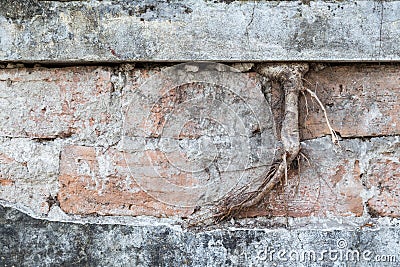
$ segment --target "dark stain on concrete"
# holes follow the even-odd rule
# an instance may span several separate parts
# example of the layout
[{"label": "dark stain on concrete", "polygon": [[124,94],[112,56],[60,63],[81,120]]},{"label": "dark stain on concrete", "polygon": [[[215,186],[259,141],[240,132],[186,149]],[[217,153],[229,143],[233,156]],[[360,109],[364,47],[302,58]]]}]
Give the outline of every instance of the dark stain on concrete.
[{"label": "dark stain on concrete", "polygon": [[34,17],[34,16],[42,14],[43,8],[43,3],[33,0],[12,0],[8,1],[0,1],[0,14],[6,18],[14,20],[28,20]]}]

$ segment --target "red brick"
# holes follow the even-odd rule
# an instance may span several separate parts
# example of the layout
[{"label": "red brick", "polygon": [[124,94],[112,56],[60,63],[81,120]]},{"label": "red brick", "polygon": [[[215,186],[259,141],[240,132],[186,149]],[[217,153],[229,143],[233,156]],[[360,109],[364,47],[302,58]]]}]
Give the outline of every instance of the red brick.
[{"label": "red brick", "polygon": [[2,100],[0,111],[0,134],[4,136],[13,136],[43,138],[51,138],[57,136],[63,137],[77,134],[83,139],[91,139],[96,138],[108,131],[107,126],[111,127],[115,116],[112,105],[110,101],[112,89],[112,85],[110,81],[111,69],[103,67],[69,67],[51,69],[43,68],[21,69],[0,69],[0,93]]},{"label": "red brick", "polygon": [[14,180],[8,179],[0,179],[0,185],[3,186],[7,186],[12,185],[16,182]]},{"label": "red brick", "polygon": [[[327,67],[321,71],[310,71],[305,77],[304,85],[316,93],[326,108],[327,113],[333,128],[340,133],[341,137],[372,136],[376,136],[400,134],[400,106],[398,102],[400,98],[400,72],[398,66],[388,65],[355,65],[351,66],[343,66]],[[309,139],[329,134],[329,130],[326,123],[323,113],[316,101],[311,99],[307,93],[307,106],[304,97],[301,98],[300,127],[302,139]]]},{"label": "red brick", "polygon": [[[61,207],[65,212],[73,214],[128,215],[173,216],[186,216],[191,213],[191,209],[179,207],[175,207],[161,202],[147,193],[139,186],[131,175],[129,168],[139,168],[144,167],[139,156],[136,162],[127,160],[131,166],[127,166],[127,161],[123,158],[131,156],[118,151],[114,149],[110,149],[103,153],[101,148],[86,147],[80,146],[66,146],[62,153],[59,179],[61,187],[58,197]],[[106,158],[107,162],[102,162],[101,157]],[[147,179],[151,182],[151,176]]]}]

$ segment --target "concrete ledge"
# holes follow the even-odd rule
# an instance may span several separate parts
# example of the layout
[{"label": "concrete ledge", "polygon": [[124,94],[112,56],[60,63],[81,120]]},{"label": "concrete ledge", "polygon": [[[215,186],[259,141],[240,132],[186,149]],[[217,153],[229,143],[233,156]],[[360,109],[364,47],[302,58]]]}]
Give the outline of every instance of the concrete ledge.
[{"label": "concrete ledge", "polygon": [[43,62],[85,62],[168,61],[210,60],[221,61],[396,61],[400,61],[400,1],[394,1],[240,1],[201,1],[195,0],[173,1],[73,1],[69,2],[57,1],[14,0],[0,2],[0,61]]},{"label": "concrete ledge", "polygon": [[393,228],[389,226],[378,228],[368,228],[372,225],[350,229],[294,229],[228,228],[196,232],[183,230],[178,227],[157,225],[137,226],[105,224],[78,224],[46,221],[34,219],[14,209],[0,206],[0,265],[5,266],[151,266],[345,266],[395,266],[400,259],[400,250],[398,243],[400,236],[399,228]]}]

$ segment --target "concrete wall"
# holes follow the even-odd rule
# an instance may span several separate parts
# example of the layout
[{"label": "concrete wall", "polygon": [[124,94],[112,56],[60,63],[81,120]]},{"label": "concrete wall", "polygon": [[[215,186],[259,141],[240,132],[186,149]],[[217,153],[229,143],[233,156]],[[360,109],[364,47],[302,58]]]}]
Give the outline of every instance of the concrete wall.
[{"label": "concrete wall", "polygon": [[189,0],[181,1],[64,1],[23,1],[13,0],[0,3],[1,46],[0,51],[0,60],[25,61],[82,62],[95,61],[118,62],[127,61],[178,61],[201,60],[232,61],[294,61],[298,60],[351,61],[385,61],[400,60],[398,16],[400,5],[398,1],[204,1]]},{"label": "concrete wall", "polygon": [[[32,1],[0,2],[0,182],[0,266],[11,266],[271,266],[396,266],[400,260],[400,248],[398,244],[400,208],[400,138],[399,110],[400,88],[399,42],[400,1],[179,1]],[[262,76],[257,71],[259,64],[274,61],[306,61],[310,68],[303,78],[304,87],[315,92],[326,109],[326,115],[340,139],[339,145],[333,145],[322,108],[308,93],[300,94],[298,127],[301,139],[301,154],[288,168],[287,179],[276,186],[259,205],[245,210],[230,220],[210,225],[187,228],[187,221],[198,209],[228,194],[232,188],[250,183],[269,169],[282,149],[281,124],[284,117],[284,93],[279,82]],[[199,62],[183,64],[176,63],[194,60],[217,61],[223,63]],[[300,258],[304,254],[315,254],[315,258]]]}]

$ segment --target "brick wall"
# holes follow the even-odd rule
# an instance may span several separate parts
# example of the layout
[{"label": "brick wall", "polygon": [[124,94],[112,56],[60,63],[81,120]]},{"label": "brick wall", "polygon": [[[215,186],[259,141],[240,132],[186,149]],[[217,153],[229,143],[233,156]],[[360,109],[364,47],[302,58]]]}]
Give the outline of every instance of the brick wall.
[{"label": "brick wall", "polygon": [[[150,66],[105,67],[101,66],[48,68],[34,67],[4,68],[0,70],[0,92],[2,96],[1,117],[1,178],[0,197],[4,200],[27,207],[38,215],[44,216],[57,207],[67,214],[91,215],[147,215],[159,217],[177,216],[186,217],[192,213],[196,205],[190,205],[202,191],[193,189],[204,177],[195,177],[192,173],[172,171],[164,164],[179,163],[181,168],[192,168],[192,162],[179,161],[186,156],[150,148],[151,140],[144,138],[123,139],[124,132],[123,118],[126,112],[122,107],[130,107],[135,99],[131,93],[142,89],[147,79],[159,73],[160,67]],[[242,216],[287,216],[294,217],[317,216],[379,216],[398,217],[400,213],[397,179],[399,171],[399,111],[398,106],[400,73],[398,65],[337,65],[331,64],[322,69],[312,68],[305,76],[305,86],[317,93],[326,108],[328,117],[341,139],[338,147],[331,143],[327,126],[320,106],[306,94],[302,95],[300,107],[301,154],[289,169],[287,184],[281,184],[257,207],[243,212]],[[252,87],[243,90],[244,101],[250,109],[265,112],[260,105],[271,106],[277,130],[282,119],[282,92],[279,84],[267,81],[264,77],[251,71],[244,74],[253,82]],[[241,170],[222,171],[222,175],[231,180],[243,174]],[[246,172],[247,176],[258,175],[268,167],[255,165],[252,171]],[[188,129],[198,138],[210,131],[195,130],[191,125]],[[175,183],[180,188],[167,187],[162,179],[163,173],[169,183]],[[164,107],[157,113],[160,118],[165,117],[170,111]],[[143,126],[142,132],[155,130],[153,123]],[[124,142],[130,142],[131,151],[124,149]],[[159,176],[154,176],[148,169],[155,169]],[[258,119],[266,121],[268,117],[259,115]],[[225,150],[230,152],[241,156],[239,151]],[[221,101],[227,101],[228,96],[221,96]],[[187,191],[181,190],[182,186],[190,187]],[[184,92],[194,88],[182,88]],[[213,154],[212,149],[203,152]],[[151,184],[143,186],[143,180]],[[141,114],[134,113],[134,119]],[[216,93],[224,94],[214,88]]]}]

